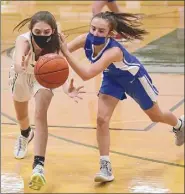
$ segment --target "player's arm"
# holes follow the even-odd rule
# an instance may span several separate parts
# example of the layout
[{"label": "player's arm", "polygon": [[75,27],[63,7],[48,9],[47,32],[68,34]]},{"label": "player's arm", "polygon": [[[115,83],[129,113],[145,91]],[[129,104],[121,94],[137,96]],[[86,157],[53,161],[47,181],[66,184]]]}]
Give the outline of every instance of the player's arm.
[{"label": "player's arm", "polygon": [[15,70],[17,73],[21,73],[23,71],[22,67],[22,63],[23,57],[27,55],[30,48],[29,49],[29,44],[27,40],[23,37],[19,36],[20,37],[17,37],[15,45],[15,51],[13,59],[14,66]]},{"label": "player's arm", "polygon": [[120,49],[121,48],[116,47],[112,47],[114,48],[111,48],[105,52],[104,53],[100,59],[94,63],[92,64],[94,65],[83,66],[77,61],[69,51],[64,52],[64,54],[68,62],[75,72],[85,81],[90,79],[94,77],[102,72],[112,63],[117,61],[121,61],[123,58],[123,54]]},{"label": "player's arm", "polygon": [[[79,49],[84,47],[87,35],[88,34],[83,34],[79,36],[74,39],[67,44],[67,47],[70,52],[73,52]],[[65,83],[64,83],[62,87],[63,87],[63,90],[67,95],[70,85],[68,78]]]},{"label": "player's arm", "polygon": [[79,36],[74,39],[67,44],[67,49],[68,47],[69,52],[73,52],[79,49],[84,47],[87,35],[88,34],[83,34]]}]

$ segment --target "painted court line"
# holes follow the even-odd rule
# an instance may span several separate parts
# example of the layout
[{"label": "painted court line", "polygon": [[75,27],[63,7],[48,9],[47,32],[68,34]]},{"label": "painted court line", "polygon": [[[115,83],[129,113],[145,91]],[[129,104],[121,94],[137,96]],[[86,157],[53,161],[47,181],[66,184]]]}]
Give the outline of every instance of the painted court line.
[{"label": "painted court line", "polygon": [[[135,155],[119,152],[111,150],[110,149],[110,153],[113,153],[119,155],[126,156],[132,158],[148,161],[158,163],[174,166],[178,167],[182,167],[184,168],[185,166],[180,164],[174,163],[169,162],[165,161],[158,160],[144,157],[142,157]],[[86,144],[75,141],[69,139],[54,135],[49,133],[49,135],[55,138],[68,142],[73,144],[80,145],[85,147],[92,148],[98,150],[98,147],[91,145]]]},{"label": "painted court line", "polygon": [[[180,164],[168,162],[167,161],[163,161],[149,158],[137,156],[138,155],[133,155],[125,153],[119,152],[112,150],[110,150],[110,153],[114,153],[115,154],[124,156],[137,159],[153,162],[158,163],[174,166],[178,167],[182,167],[184,168],[185,166]],[[80,142],[74,141],[69,139],[54,135],[50,133],[48,133],[48,135],[57,139],[65,141],[69,143],[73,143],[73,144],[82,146],[95,149],[98,150],[98,147],[91,145],[85,144]],[[4,116],[10,119],[10,120],[15,122],[16,123],[17,123],[16,119],[4,113],[0,113]]]},{"label": "painted court line", "polygon": [[[184,103],[184,99],[183,99],[180,101],[171,108],[170,107],[170,111],[172,111],[172,112],[182,105]],[[145,130],[143,131],[147,131],[154,127],[157,123],[152,123],[143,129]]]}]

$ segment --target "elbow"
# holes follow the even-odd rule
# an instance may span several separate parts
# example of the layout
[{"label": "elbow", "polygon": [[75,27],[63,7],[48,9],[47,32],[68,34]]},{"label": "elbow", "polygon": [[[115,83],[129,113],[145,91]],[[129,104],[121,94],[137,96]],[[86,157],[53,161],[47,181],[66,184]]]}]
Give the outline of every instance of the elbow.
[{"label": "elbow", "polygon": [[92,76],[88,74],[86,74],[81,77],[83,81],[86,81],[92,78]]},{"label": "elbow", "polygon": [[85,71],[82,73],[77,74],[80,76],[83,81],[86,81],[94,77],[96,77],[92,74],[93,73],[89,71]]},{"label": "elbow", "polygon": [[91,78],[86,77],[88,76],[85,76],[81,77],[83,81],[86,81],[90,79]]},{"label": "elbow", "polygon": [[22,73],[23,71],[23,69],[20,65],[14,64],[14,71],[17,73]]}]

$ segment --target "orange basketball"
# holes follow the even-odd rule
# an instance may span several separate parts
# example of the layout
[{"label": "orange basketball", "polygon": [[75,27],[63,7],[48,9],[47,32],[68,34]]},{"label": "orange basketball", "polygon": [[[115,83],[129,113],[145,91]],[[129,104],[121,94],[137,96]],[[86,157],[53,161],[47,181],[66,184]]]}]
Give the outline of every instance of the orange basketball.
[{"label": "orange basketball", "polygon": [[68,63],[65,58],[57,54],[47,54],[40,57],[39,58],[35,65],[34,69],[34,73],[37,81],[43,86],[47,88],[53,89],[59,87],[65,83],[67,79],[69,74],[69,70]]}]

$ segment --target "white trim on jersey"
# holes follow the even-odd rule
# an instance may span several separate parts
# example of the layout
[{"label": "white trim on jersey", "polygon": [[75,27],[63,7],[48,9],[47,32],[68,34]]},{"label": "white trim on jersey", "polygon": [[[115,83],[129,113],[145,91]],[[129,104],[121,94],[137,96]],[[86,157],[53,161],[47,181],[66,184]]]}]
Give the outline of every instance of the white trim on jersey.
[{"label": "white trim on jersey", "polygon": [[140,68],[141,64],[139,63],[131,63],[127,62],[125,58],[123,60],[126,65],[131,66],[139,66]]},{"label": "white trim on jersey", "polygon": [[139,66],[129,66],[122,61],[118,62],[116,62],[112,63],[116,66],[114,67],[121,69],[119,70],[128,71],[134,76],[138,71],[139,69]]},{"label": "white trim on jersey", "polygon": [[94,53],[94,46],[92,43],[92,54],[91,59],[94,60],[95,60],[103,53],[110,41],[110,39],[109,37],[105,45],[102,49],[98,54],[97,56],[93,57]]}]

